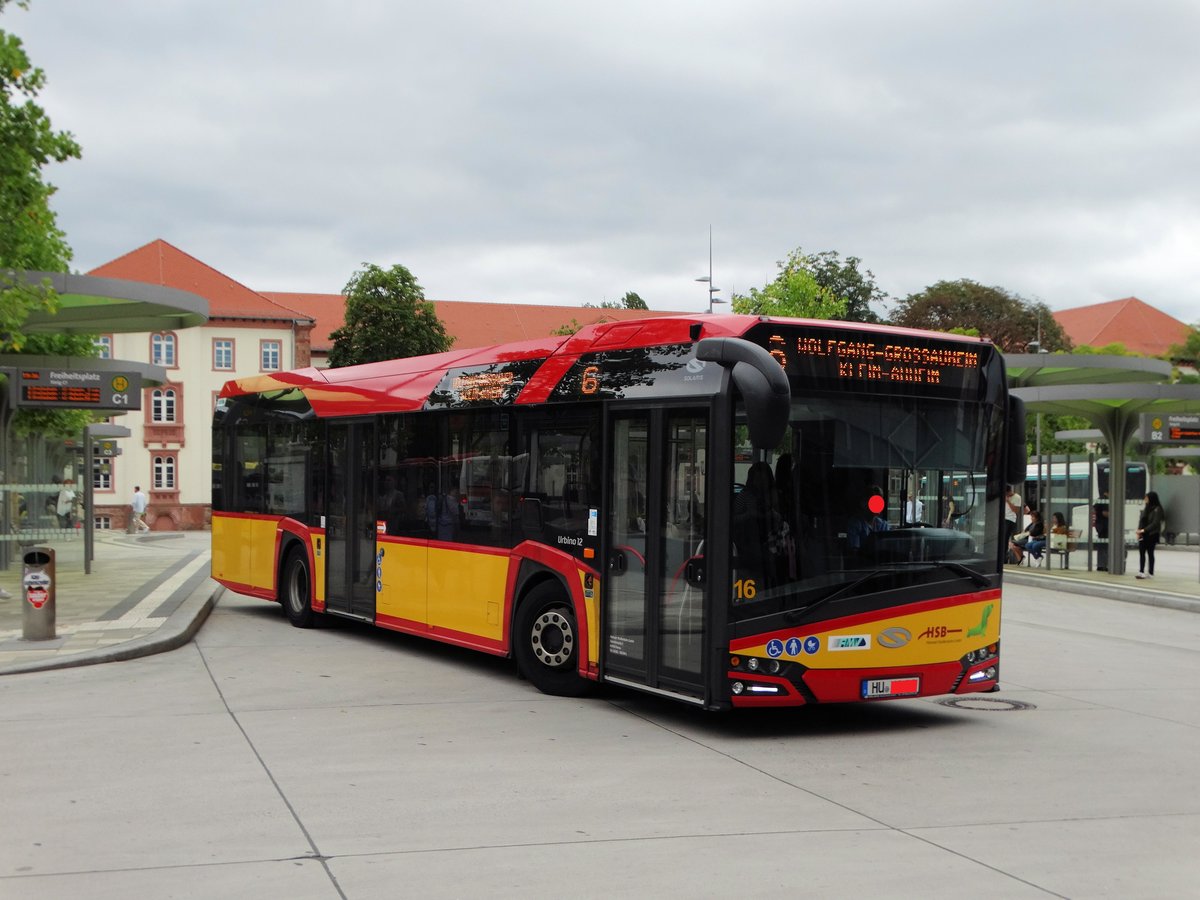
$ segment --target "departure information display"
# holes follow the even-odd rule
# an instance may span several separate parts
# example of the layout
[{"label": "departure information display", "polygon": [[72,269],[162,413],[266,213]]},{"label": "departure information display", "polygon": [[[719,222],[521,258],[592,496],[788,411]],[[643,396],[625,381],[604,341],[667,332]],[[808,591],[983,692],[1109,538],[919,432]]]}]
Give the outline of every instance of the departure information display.
[{"label": "departure information display", "polygon": [[128,373],[103,372],[66,369],[21,369],[17,371],[18,385],[18,405],[24,407],[112,409],[117,410],[137,410],[141,408],[141,389],[140,376]]}]

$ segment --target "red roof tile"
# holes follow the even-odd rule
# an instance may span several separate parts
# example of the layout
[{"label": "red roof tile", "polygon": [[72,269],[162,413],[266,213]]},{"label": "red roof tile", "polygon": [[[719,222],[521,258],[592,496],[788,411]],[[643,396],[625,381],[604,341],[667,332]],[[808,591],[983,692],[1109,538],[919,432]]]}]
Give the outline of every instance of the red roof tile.
[{"label": "red roof tile", "polygon": [[1100,347],[1119,342],[1129,351],[1154,356],[1166,354],[1171,345],[1184,343],[1191,331],[1191,327],[1135,297],[1128,298],[1054,312],[1055,319],[1075,344]]},{"label": "red roof tile", "polygon": [[118,258],[91,270],[88,274],[95,276],[122,279],[165,286],[189,291],[209,300],[209,318],[270,319],[289,321],[306,316],[250,289],[161,239],[157,239]]},{"label": "red roof tile", "polygon": [[[644,310],[458,301],[433,301],[437,315],[454,341],[455,349],[480,347],[547,336],[573,321],[580,327],[601,322],[630,320],[671,314]],[[345,299],[342,295],[277,292],[263,292],[263,296],[302,312],[315,320],[311,341],[313,353],[327,353],[332,346],[331,333],[343,324]]]}]

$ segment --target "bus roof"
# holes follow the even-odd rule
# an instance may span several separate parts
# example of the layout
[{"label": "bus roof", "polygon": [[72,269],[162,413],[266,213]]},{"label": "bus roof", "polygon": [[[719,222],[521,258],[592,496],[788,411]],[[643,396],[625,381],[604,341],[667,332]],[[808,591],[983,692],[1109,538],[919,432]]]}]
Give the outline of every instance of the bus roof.
[{"label": "bus roof", "polygon": [[348,416],[422,409],[448,373],[525,363],[533,370],[513,403],[524,404],[543,402],[582,356],[608,350],[629,349],[692,343],[704,337],[740,337],[755,326],[765,323],[880,333],[973,344],[989,344],[980,338],[835,320],[794,319],[732,314],[680,314],[651,318],[593,324],[569,336],[554,335],[543,338],[337,368],[309,368],[232,379],[223,386],[220,396],[226,398],[262,393],[301,391],[318,416]]}]

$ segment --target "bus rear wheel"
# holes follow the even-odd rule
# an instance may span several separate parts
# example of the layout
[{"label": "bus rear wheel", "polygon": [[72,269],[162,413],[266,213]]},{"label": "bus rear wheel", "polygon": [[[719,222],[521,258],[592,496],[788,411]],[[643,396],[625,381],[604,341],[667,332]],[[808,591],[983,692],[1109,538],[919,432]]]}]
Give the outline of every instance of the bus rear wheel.
[{"label": "bus rear wheel", "polygon": [[280,587],[282,604],[289,621],[293,626],[300,628],[312,627],[315,623],[315,614],[312,609],[311,580],[307,555],[301,547],[295,547],[288,553],[283,567]]},{"label": "bus rear wheel", "polygon": [[524,600],[516,614],[514,651],[521,673],[543,693],[560,696],[579,696],[587,693],[593,684],[578,675],[579,653],[578,630],[573,609],[560,587],[548,582],[534,588]]}]

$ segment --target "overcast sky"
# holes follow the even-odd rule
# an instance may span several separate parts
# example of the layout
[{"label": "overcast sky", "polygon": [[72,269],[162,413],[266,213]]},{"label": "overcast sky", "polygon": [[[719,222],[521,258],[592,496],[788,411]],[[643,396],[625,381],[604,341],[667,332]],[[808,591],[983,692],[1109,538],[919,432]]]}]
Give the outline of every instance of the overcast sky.
[{"label": "overcast sky", "polygon": [[160,237],[256,290],[338,292],[362,262],[407,265],[432,299],[582,304],[638,292],[654,309],[705,309],[711,224],[713,280],[724,297],[770,281],[780,260],[796,247],[860,257],[885,292],[899,298],[943,279],[971,278],[1062,309],[1134,295],[1190,324],[1200,319],[1200,5],[1194,2],[829,0],[456,2],[449,0],[35,0],[28,12],[10,4],[0,26],[18,35],[50,81],[40,98],[56,128],[74,132],[84,158],[50,168],[57,212],[82,272]]}]

